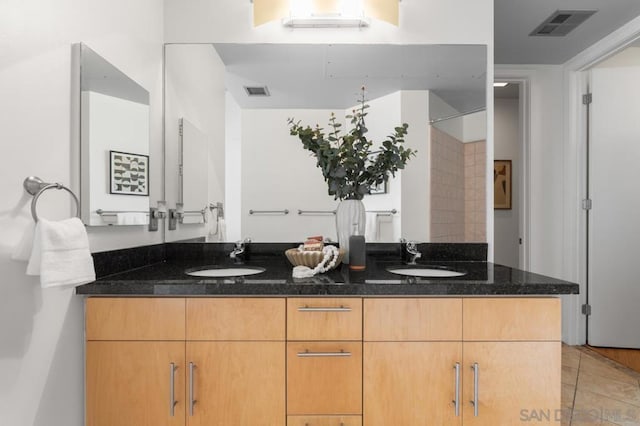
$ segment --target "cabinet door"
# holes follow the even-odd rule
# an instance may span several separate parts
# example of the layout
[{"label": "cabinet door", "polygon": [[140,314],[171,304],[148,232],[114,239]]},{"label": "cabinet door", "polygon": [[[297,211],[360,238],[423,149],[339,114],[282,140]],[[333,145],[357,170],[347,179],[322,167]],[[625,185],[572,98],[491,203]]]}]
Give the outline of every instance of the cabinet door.
[{"label": "cabinet door", "polygon": [[[464,389],[463,393],[465,425],[499,425],[530,424],[533,420],[537,424],[557,424],[555,416],[559,416],[561,387],[561,342],[464,342]],[[477,363],[477,395],[474,389],[474,371],[472,367]],[[474,412],[474,406],[471,401],[478,401],[478,411]]]},{"label": "cabinet door", "polygon": [[364,344],[363,362],[364,376],[364,404],[363,425],[368,426],[379,426],[461,425],[462,415],[462,377],[461,364],[459,372],[459,392],[457,398],[460,404],[458,414],[455,409],[456,391],[456,363],[461,363],[462,355],[462,344],[458,342],[373,342]]},{"label": "cabinet door", "polygon": [[[285,342],[187,342],[187,425],[194,426],[264,425],[282,426],[286,425],[285,400]],[[195,401],[191,410],[191,398]]]},{"label": "cabinet door", "polygon": [[[185,395],[184,388],[185,366],[184,362],[185,350],[184,342],[87,341],[86,346],[86,426],[174,426],[185,425]],[[171,404],[172,394],[175,404]],[[172,372],[172,364],[176,368]]]}]

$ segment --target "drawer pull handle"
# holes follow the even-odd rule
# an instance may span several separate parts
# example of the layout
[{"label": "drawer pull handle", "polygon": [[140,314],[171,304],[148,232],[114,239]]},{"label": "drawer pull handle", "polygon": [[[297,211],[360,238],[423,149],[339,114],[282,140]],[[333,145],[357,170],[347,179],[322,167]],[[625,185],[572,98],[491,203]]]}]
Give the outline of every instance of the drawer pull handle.
[{"label": "drawer pull handle", "polygon": [[303,351],[305,352],[298,352],[297,356],[300,357],[347,357],[351,356],[351,352],[346,352],[342,350],[338,352],[311,352],[307,350]]},{"label": "drawer pull handle", "polygon": [[173,361],[170,365],[170,416],[172,417],[174,416],[175,408],[177,402],[175,399],[175,372],[178,368]]},{"label": "drawer pull handle", "polygon": [[346,307],[341,305],[340,307],[311,307],[307,306],[299,307],[298,310],[300,312],[350,312],[353,310],[349,307]]},{"label": "drawer pull handle", "polygon": [[[304,426],[313,426],[310,423],[306,422],[305,422]],[[344,422],[340,422],[339,426],[345,426]]]},{"label": "drawer pull handle", "polygon": [[194,395],[194,370],[196,367],[194,363],[190,361],[189,366],[189,415],[192,416],[194,415],[194,406],[197,401],[195,400]]},{"label": "drawer pull handle", "polygon": [[472,368],[474,372],[474,400],[470,401],[474,408],[474,416],[477,417],[479,409],[479,366],[477,362],[472,365]]},{"label": "drawer pull handle", "polygon": [[455,373],[455,397],[453,401],[454,405],[455,415],[457,418],[460,414],[460,406],[459,402],[460,390],[460,363],[457,362],[454,367]]}]

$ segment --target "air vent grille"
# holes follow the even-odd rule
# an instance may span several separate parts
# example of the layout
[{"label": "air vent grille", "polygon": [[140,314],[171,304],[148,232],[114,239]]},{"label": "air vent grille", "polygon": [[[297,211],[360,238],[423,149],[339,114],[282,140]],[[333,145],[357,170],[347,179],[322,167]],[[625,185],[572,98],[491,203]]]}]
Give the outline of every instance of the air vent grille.
[{"label": "air vent grille", "polygon": [[265,86],[244,86],[244,88],[248,96],[270,96],[269,89]]},{"label": "air vent grille", "polygon": [[594,10],[581,10],[561,11],[559,10],[555,12],[538,26],[534,31],[530,33],[530,36],[551,36],[560,37],[565,36],[597,12]]}]

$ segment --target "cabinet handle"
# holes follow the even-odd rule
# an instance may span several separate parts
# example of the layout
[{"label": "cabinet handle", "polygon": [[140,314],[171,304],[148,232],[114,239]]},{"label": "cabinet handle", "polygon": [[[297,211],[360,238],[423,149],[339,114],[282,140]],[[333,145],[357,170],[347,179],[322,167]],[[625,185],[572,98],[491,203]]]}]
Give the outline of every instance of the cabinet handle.
[{"label": "cabinet handle", "polygon": [[194,405],[198,401],[194,399],[194,370],[196,367],[194,363],[190,361],[189,366],[189,415],[192,416],[194,415]]},{"label": "cabinet handle", "polygon": [[349,307],[346,307],[341,305],[340,307],[310,307],[308,306],[298,307],[298,311],[301,312],[350,312],[353,310]]},{"label": "cabinet handle", "polygon": [[459,407],[460,408],[459,402],[460,382],[460,363],[457,362],[454,367],[455,373],[455,398],[452,402],[454,403],[455,416],[459,417],[460,413]]},{"label": "cabinet handle", "polygon": [[351,356],[351,352],[346,352],[343,350],[338,351],[340,352],[310,352],[307,350],[303,351],[305,352],[298,352],[297,356],[300,357],[347,357]]},{"label": "cabinet handle", "polygon": [[178,368],[175,364],[174,362],[170,363],[170,416],[173,417],[174,415],[175,407],[177,403],[175,399],[175,372]]},{"label": "cabinet handle", "polygon": [[474,408],[474,416],[476,417],[478,416],[479,406],[479,366],[477,362],[473,364],[472,368],[474,372],[474,400],[470,401]]}]

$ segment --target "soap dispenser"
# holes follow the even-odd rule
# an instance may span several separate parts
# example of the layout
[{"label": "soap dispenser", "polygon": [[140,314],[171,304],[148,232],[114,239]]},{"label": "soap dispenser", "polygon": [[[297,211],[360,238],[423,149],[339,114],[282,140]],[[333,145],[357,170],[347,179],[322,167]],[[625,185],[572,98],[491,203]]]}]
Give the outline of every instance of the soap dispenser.
[{"label": "soap dispenser", "polygon": [[358,224],[354,222],[353,233],[349,238],[349,269],[356,271],[363,271],[366,266],[366,254],[365,237],[358,234]]}]

